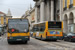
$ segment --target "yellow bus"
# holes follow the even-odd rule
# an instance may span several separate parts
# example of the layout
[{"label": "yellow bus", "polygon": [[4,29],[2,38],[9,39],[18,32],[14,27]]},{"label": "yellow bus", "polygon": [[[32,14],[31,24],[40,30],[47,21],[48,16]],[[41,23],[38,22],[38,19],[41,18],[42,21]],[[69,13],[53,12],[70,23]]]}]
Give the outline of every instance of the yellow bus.
[{"label": "yellow bus", "polygon": [[9,44],[16,41],[22,41],[26,43],[27,43],[27,40],[28,42],[30,38],[29,27],[29,23],[28,19],[24,19],[16,18],[11,18],[13,19],[8,19],[8,24],[7,31],[8,29],[7,36],[7,40]]},{"label": "yellow bus", "polygon": [[54,21],[45,21],[47,22],[43,22],[37,23],[33,25],[33,30],[32,28],[33,32],[33,37],[36,38],[43,40],[54,40],[55,41],[62,38],[63,34],[63,22],[59,21],[58,22]]}]

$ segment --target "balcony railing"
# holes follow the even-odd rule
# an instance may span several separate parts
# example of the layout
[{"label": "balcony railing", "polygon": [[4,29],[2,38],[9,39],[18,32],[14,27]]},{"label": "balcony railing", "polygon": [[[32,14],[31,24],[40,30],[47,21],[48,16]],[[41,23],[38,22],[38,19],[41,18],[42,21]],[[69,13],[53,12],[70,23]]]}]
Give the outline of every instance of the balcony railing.
[{"label": "balcony railing", "polygon": [[65,7],[64,6],[63,11],[67,10],[67,7]]},{"label": "balcony railing", "polygon": [[69,10],[71,8],[73,8],[73,4],[70,4],[69,6]]}]

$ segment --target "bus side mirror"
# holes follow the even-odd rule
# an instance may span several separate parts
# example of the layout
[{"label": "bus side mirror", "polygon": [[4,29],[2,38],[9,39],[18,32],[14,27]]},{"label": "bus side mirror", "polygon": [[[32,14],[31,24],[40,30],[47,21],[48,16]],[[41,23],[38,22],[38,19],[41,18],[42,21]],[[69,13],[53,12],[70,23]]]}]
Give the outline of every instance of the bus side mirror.
[{"label": "bus side mirror", "polygon": [[29,26],[30,28],[30,23]]},{"label": "bus side mirror", "polygon": [[8,27],[8,24],[6,24],[6,27]]}]

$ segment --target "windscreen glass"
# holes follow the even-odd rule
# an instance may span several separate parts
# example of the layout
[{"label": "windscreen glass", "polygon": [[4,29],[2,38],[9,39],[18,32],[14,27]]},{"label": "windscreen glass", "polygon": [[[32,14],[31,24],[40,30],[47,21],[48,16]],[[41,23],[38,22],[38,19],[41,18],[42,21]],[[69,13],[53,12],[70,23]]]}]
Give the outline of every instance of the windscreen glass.
[{"label": "windscreen glass", "polygon": [[29,27],[28,20],[26,19],[10,19],[8,22],[8,26],[9,32],[17,33],[28,32],[28,25]]}]

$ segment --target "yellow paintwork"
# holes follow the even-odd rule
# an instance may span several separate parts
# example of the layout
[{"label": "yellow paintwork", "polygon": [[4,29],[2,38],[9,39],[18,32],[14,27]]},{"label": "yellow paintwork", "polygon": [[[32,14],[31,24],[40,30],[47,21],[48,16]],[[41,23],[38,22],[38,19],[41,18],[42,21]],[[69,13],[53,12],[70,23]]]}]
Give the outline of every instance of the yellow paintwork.
[{"label": "yellow paintwork", "polygon": [[[42,35],[42,38],[47,38],[46,37],[46,33],[47,31],[47,36],[63,36],[63,23],[62,21],[62,26],[61,30],[62,30],[59,35],[57,34],[50,34],[50,32],[48,32],[48,21],[46,21],[45,24],[45,31],[43,33],[39,33],[39,34],[40,35],[36,36],[36,33],[40,31],[35,32],[33,33],[33,37],[36,37],[34,36],[38,37],[40,37],[40,39]],[[51,28],[51,30],[52,30],[52,29]]]},{"label": "yellow paintwork", "polygon": [[6,24],[8,24],[8,19],[10,18],[6,18]]},{"label": "yellow paintwork", "polygon": [[8,37],[12,37],[23,36],[30,36],[30,35],[29,31],[28,33],[11,33],[13,34],[8,33],[7,35]]},{"label": "yellow paintwork", "polygon": [[[70,0],[67,0],[67,8],[69,8],[70,2]],[[63,8],[65,8],[65,0],[63,0]],[[75,0],[73,0],[73,8],[75,5]]]},{"label": "yellow paintwork", "polygon": [[69,8],[70,2],[70,0],[67,0],[67,8]]},{"label": "yellow paintwork", "polygon": [[73,0],[73,6],[75,6],[75,0]]},{"label": "yellow paintwork", "polygon": [[3,26],[4,22],[4,17],[2,15],[1,19],[1,23]]},{"label": "yellow paintwork", "polygon": [[65,6],[65,0],[63,0],[63,9]]}]

